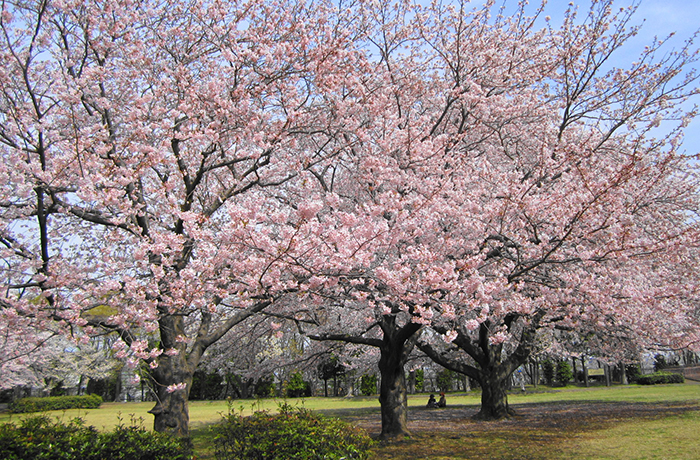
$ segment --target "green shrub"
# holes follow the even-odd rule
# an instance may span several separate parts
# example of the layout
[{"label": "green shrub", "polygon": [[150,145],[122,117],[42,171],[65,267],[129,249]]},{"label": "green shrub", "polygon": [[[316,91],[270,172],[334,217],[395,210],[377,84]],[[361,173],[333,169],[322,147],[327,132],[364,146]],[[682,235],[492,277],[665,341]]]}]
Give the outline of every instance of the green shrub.
[{"label": "green shrub", "polygon": [[447,369],[440,369],[436,374],[436,382],[438,389],[442,392],[447,392],[452,390],[453,382],[457,377],[456,373]]},{"label": "green shrub", "polygon": [[377,376],[374,374],[370,375],[366,374],[361,377],[360,386],[360,391],[362,395],[369,396],[376,394],[377,380]]},{"label": "green shrub", "polygon": [[663,372],[654,372],[656,373],[641,376],[637,379],[637,383],[641,385],[667,384],[676,383],[684,383],[684,377],[682,374]]},{"label": "green shrub", "polygon": [[10,460],[36,459],[41,460],[185,460],[191,458],[191,449],[187,441],[171,437],[165,434],[146,431],[143,427],[134,425],[128,426],[120,425],[111,433],[99,433],[93,426],[85,426],[81,419],[74,419],[67,423],[51,420],[47,415],[28,417],[17,424],[9,423],[0,425],[0,458]]},{"label": "green shrub", "polygon": [[256,397],[261,398],[270,397],[275,395],[275,387],[273,378],[269,377],[270,378],[260,378],[256,381],[254,389],[254,393]]},{"label": "green shrub", "polygon": [[115,460],[186,460],[191,458],[191,446],[188,440],[174,437],[164,433],[149,431],[142,426],[133,423],[129,426],[119,425],[111,432],[100,434],[99,445],[95,452],[94,459]]},{"label": "green shrub", "polygon": [[415,371],[416,373],[416,390],[417,392],[421,392],[425,391],[424,378],[424,369],[420,368]]},{"label": "green shrub", "polygon": [[234,413],[229,413],[222,423],[213,427],[216,456],[217,460],[250,459],[281,460],[292,459],[366,459],[373,442],[363,430],[336,419],[325,418],[301,407],[296,409],[284,403],[280,408],[280,414],[272,415],[267,412],[258,412],[247,418]]},{"label": "green shrub", "polygon": [[561,385],[565,386],[573,377],[573,372],[571,366],[568,361],[558,361],[556,367],[556,381]]},{"label": "green shrub", "polygon": [[78,409],[86,409],[99,408],[103,401],[99,395],[91,394],[92,395],[74,396],[36,397],[21,398],[10,403],[8,407],[11,412],[16,413],[21,413],[38,412],[54,410]]},{"label": "green shrub", "polygon": [[222,391],[223,376],[215,372],[211,373],[201,370],[196,370],[193,376],[193,380],[190,392],[189,400],[213,400],[220,399]]},{"label": "green shrub", "polygon": [[632,364],[628,364],[625,366],[625,370],[627,378],[630,383],[636,383],[641,376],[641,367],[637,362]]},{"label": "green shrub", "polygon": [[309,383],[303,380],[303,376],[300,371],[296,371],[291,375],[289,380],[286,382],[285,389],[287,397],[295,398],[302,397],[311,397],[311,387]]},{"label": "green shrub", "polygon": [[98,437],[98,433],[94,427],[86,427],[81,420],[73,420],[66,424],[54,422],[47,416],[33,416],[23,420],[16,426],[12,423],[7,423],[0,425],[0,458],[8,460],[39,459],[45,460],[62,459],[88,459],[95,458],[88,455],[89,446],[94,445]]}]

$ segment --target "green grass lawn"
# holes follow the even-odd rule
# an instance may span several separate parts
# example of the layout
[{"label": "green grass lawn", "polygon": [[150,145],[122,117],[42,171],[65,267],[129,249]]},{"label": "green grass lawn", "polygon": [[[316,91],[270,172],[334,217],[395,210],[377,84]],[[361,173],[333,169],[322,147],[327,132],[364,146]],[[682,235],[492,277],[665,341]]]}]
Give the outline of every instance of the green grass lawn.
[{"label": "green grass lawn", "polygon": [[[624,386],[585,388],[572,387],[552,389],[545,387],[524,394],[514,393],[509,398],[510,405],[537,409],[572,404],[579,409],[573,416],[582,418],[582,422],[563,426],[528,426],[528,422],[517,418],[504,422],[468,422],[445,431],[421,431],[413,428],[413,438],[402,442],[382,444],[374,452],[374,459],[428,458],[441,459],[473,458],[514,459],[689,459],[700,458],[700,443],[696,441],[700,428],[700,384],[681,385]],[[255,410],[275,410],[281,402],[321,411],[330,415],[363,414],[367,417],[380,417],[377,397],[335,398],[314,397],[302,399],[274,400],[237,400],[230,402],[233,409],[248,414]],[[144,426],[150,427],[153,417],[147,413],[154,403],[104,403],[99,409],[52,411],[47,414],[65,420],[79,417],[100,429],[109,430],[119,423],[131,423],[131,419],[143,419]],[[213,458],[207,426],[216,422],[230,410],[227,401],[194,401],[190,403],[191,428],[198,459]],[[661,414],[657,417],[622,417],[618,419],[586,421],[586,403],[592,406],[601,404],[634,403],[641,405],[683,405],[683,412]],[[476,409],[479,404],[479,392],[448,395],[448,409]],[[427,394],[409,396],[409,406],[416,412],[424,407]],[[0,423],[18,419],[24,415],[0,413]]]},{"label": "green grass lawn", "polygon": [[700,411],[696,410],[679,416],[669,417],[658,420],[626,421],[606,429],[580,435],[572,444],[571,452],[576,451],[583,453],[577,458],[586,459],[700,459],[700,443],[698,439],[698,431],[700,427]]}]

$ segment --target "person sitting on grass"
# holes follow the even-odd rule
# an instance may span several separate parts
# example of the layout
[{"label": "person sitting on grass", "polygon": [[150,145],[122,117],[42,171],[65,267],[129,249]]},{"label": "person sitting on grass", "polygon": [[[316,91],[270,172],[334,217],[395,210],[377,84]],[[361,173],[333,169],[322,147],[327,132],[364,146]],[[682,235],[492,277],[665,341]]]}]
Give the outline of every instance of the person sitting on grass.
[{"label": "person sitting on grass", "polygon": [[446,407],[446,401],[445,394],[446,393],[442,392],[440,394],[440,399],[437,403],[437,407],[443,408]]},{"label": "person sitting on grass", "polygon": [[437,408],[438,406],[438,405],[433,394],[430,394],[428,402],[426,406],[428,408]]}]

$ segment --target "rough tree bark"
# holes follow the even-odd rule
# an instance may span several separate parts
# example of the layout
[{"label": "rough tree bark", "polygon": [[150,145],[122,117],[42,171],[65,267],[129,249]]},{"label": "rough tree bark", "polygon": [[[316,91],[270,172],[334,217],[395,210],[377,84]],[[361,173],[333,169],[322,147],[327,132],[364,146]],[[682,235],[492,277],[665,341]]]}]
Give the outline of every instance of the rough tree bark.
[{"label": "rough tree bark", "polygon": [[372,327],[379,326],[383,333],[382,338],[372,338],[361,335],[335,334],[307,335],[313,340],[330,340],[367,345],[380,349],[380,359],[378,365],[381,377],[379,402],[381,407],[382,427],[379,439],[390,439],[403,437],[411,435],[407,425],[407,390],[404,367],[407,360],[416,343],[421,325],[410,321],[403,325],[397,324],[397,318],[395,314],[381,315],[380,320]]},{"label": "rough tree bark", "polygon": [[384,333],[380,350],[379,368],[381,377],[380,392],[380,400],[382,419],[382,430],[379,439],[388,439],[411,435],[407,423],[407,389],[404,366],[415,344],[417,333],[421,326],[416,323],[409,323],[401,327],[396,326],[396,316],[384,316],[380,325]]},{"label": "rough tree bark", "polygon": [[[188,399],[193,379],[193,374],[199,362],[199,356],[193,351],[188,357],[184,346],[176,341],[177,335],[184,335],[184,321],[183,317],[165,316],[160,321],[161,342],[164,348],[172,348],[178,350],[179,354],[172,356],[163,354],[157,359],[158,367],[151,370],[150,375],[153,380],[156,399],[156,405],[148,412],[154,415],[154,430],[180,437],[189,437],[189,422]],[[168,386],[184,382],[187,388],[177,391],[169,391]]]},{"label": "rough tree bark", "polygon": [[[167,433],[179,437],[189,437],[189,419],[188,402],[194,374],[206,349],[217,341],[232,328],[249,317],[262,311],[273,303],[273,298],[261,298],[256,304],[232,316],[217,328],[212,328],[212,316],[203,313],[197,331],[197,337],[189,350],[185,342],[178,339],[178,337],[185,337],[185,317],[175,315],[164,315],[159,319],[161,350],[177,350],[176,354],[164,353],[157,357],[145,360],[151,367],[149,373],[156,399],[156,405],[148,412],[154,415],[154,431]],[[128,331],[117,330],[124,341],[130,346],[134,339]]]},{"label": "rough tree bark", "polygon": [[[154,431],[163,432],[179,437],[189,437],[189,421],[188,400],[193,378],[194,371],[190,369],[185,359],[175,355],[159,362],[159,367],[150,374],[156,384],[155,392],[157,399],[156,405],[148,412],[154,415]],[[186,389],[172,392],[167,391],[168,382],[186,383]]]},{"label": "rough tree bark", "polygon": [[473,417],[478,420],[496,420],[506,418],[515,413],[509,406],[507,397],[508,381],[512,373],[507,366],[501,365],[487,372],[480,372],[481,378],[477,379],[482,389],[481,404],[480,411]]},{"label": "rough tree bark", "polygon": [[[478,335],[473,340],[468,333],[460,329],[457,330],[458,335],[452,343],[456,346],[446,350],[442,350],[428,343],[419,343],[418,347],[435,362],[450,370],[463,374],[476,380],[482,388],[481,405],[480,411],[473,417],[478,420],[495,420],[509,417],[515,413],[508,405],[507,392],[508,382],[512,374],[518,367],[527,362],[534,345],[535,333],[543,313],[537,312],[530,320],[528,325],[522,327],[519,336],[518,346],[509,356],[504,357],[503,344],[492,344],[490,340],[490,324],[487,320],[479,326]],[[464,352],[474,360],[476,366],[466,364],[459,356],[454,354],[455,350]],[[513,326],[518,317],[513,317],[506,319],[505,323],[510,330]],[[436,331],[443,333],[447,332],[447,328],[435,327]]]}]

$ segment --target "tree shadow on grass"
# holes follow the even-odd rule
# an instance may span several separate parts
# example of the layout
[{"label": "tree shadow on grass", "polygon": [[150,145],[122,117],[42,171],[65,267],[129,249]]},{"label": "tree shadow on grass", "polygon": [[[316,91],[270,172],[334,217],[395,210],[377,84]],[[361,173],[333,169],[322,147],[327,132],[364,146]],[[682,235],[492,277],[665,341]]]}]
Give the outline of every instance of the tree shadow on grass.
[{"label": "tree shadow on grass", "polygon": [[[489,422],[475,421],[471,417],[478,412],[478,406],[449,406],[443,409],[411,408],[409,415],[409,428],[413,435],[410,439],[385,443],[375,450],[373,459],[530,459],[534,460],[566,458],[561,446],[588,433],[610,427],[618,423],[637,420],[654,420],[700,410],[700,403],[692,401],[650,403],[636,402],[576,401],[510,405],[517,413],[509,419]],[[362,427],[375,437],[381,430],[381,421],[379,409],[326,411],[326,415],[340,418]]]}]

